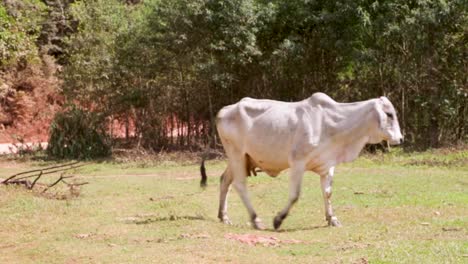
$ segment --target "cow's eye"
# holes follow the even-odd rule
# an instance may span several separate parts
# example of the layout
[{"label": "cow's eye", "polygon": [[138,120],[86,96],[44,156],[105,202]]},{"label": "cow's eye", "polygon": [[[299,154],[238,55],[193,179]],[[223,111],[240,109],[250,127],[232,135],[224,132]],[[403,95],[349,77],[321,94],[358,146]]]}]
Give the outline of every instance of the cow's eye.
[{"label": "cow's eye", "polygon": [[393,114],[391,113],[386,113],[386,114],[389,119],[393,119]]}]

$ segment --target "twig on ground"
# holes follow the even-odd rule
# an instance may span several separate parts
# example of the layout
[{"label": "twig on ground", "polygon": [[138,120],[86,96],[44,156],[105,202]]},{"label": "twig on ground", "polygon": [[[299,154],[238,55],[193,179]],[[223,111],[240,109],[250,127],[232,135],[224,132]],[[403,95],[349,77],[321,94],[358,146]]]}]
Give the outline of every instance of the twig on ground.
[{"label": "twig on ground", "polygon": [[[71,162],[73,163],[69,163],[56,166],[49,167],[41,169],[37,169],[23,172],[15,174],[0,182],[1,183],[5,184],[11,181],[11,180],[15,180],[16,181],[29,178],[36,177],[36,174],[20,177],[17,176],[39,172],[43,174],[43,175],[50,174],[62,171],[64,171],[81,167],[85,165],[86,164],[82,164],[77,166],[72,166],[77,164],[80,162]],[[65,167],[70,167],[68,168]],[[56,168],[61,168],[59,169]],[[58,169],[56,170],[53,169]]]},{"label": "twig on ground", "polygon": [[[42,169],[32,170],[19,173],[13,175],[5,179],[0,179],[0,184],[7,185],[12,185],[12,184],[25,186],[24,187],[29,190],[35,190],[37,194],[38,192],[46,197],[54,197],[52,198],[62,197],[61,199],[68,197],[77,197],[80,192],[80,186],[90,183],[87,182],[71,183],[64,180],[75,176],[64,176],[65,171],[76,168],[84,166],[86,164],[81,164],[77,165],[79,162],[73,162],[71,163],[49,167]],[[71,196],[65,195],[57,196],[57,194],[50,196],[50,194],[44,195],[48,190],[61,182],[63,182],[68,188]],[[43,183],[39,183],[39,181],[44,175],[49,174],[57,173],[58,172],[62,172],[60,176],[57,180],[52,183],[48,185]],[[32,178],[35,177],[34,181],[27,180],[28,178]],[[40,185],[40,188],[33,188]],[[17,177],[22,175],[26,175],[27,176]],[[40,172],[37,175],[36,172]],[[29,175],[31,173],[35,174]]]},{"label": "twig on ground", "polygon": [[63,176],[63,172],[62,174],[59,178],[58,180],[57,180],[53,183],[46,187],[42,192],[43,193],[45,192],[52,187],[56,185],[60,182],[64,180],[63,179],[71,178],[74,176]]},{"label": "twig on ground", "polygon": [[80,186],[84,185],[89,184],[89,182],[73,183],[69,183],[64,180],[61,181],[64,183],[68,186]]},{"label": "twig on ground", "polygon": [[33,189],[33,188],[36,183],[41,177],[43,174],[43,172],[41,171],[35,180],[34,180],[29,188],[29,189]]},{"label": "twig on ground", "polygon": [[[15,174],[2,181],[2,183],[8,182],[10,180],[18,176],[35,172],[41,172],[58,168],[64,168],[62,167],[72,166],[79,163],[79,161],[75,162],[73,162],[55,166],[43,168],[44,169],[37,169],[23,172]],[[34,176],[24,177],[25,178],[34,177],[35,175]],[[76,166],[78,167],[85,166],[83,165],[79,165],[81,166]],[[17,179],[23,179],[23,177],[19,178]],[[68,168],[71,169],[73,168]],[[68,169],[63,169],[66,170]],[[44,173],[47,174],[49,173]]]},{"label": "twig on ground", "polygon": [[[51,171],[44,172],[43,175],[52,174],[57,172],[61,172],[77,168],[84,166],[86,164],[80,164],[82,165],[74,166],[73,166],[69,168],[60,169]],[[35,174],[33,175],[25,176],[14,179],[16,180],[20,180],[34,177],[36,176]],[[25,174],[24,172],[23,175]]]}]

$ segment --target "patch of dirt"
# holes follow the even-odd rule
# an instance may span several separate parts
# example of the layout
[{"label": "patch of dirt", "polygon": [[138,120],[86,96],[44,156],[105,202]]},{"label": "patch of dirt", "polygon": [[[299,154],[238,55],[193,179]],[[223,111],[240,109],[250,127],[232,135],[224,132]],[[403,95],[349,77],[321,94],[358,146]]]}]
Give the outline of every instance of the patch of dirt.
[{"label": "patch of dirt", "polygon": [[371,244],[367,243],[352,242],[337,246],[335,249],[342,251],[348,251],[358,249],[365,249],[371,246]]},{"label": "patch of dirt", "polygon": [[260,235],[254,234],[235,234],[229,233],[224,235],[225,238],[230,240],[234,240],[250,246],[255,246],[259,244],[266,247],[277,247],[281,245],[282,244],[305,244],[305,242],[298,240],[293,239],[287,240],[281,240],[273,236]]},{"label": "patch of dirt", "polygon": [[173,199],[176,197],[169,195],[165,195],[167,196],[164,196],[156,198],[150,197],[149,199],[150,201],[154,201],[169,200]]},{"label": "patch of dirt", "polygon": [[368,258],[363,257],[361,258],[360,258],[352,262],[354,264],[367,264],[370,262],[366,259]]},{"label": "patch of dirt", "polygon": [[442,230],[446,232],[451,232],[456,231],[454,232],[461,231],[464,229],[457,227],[443,227]]},{"label": "patch of dirt", "polygon": [[426,158],[428,159],[416,160],[411,160],[407,162],[404,163],[404,165],[415,166],[421,166],[440,167],[446,167],[461,166],[465,166],[468,162],[468,158],[456,158],[449,160],[442,160],[434,158]]},{"label": "patch of dirt", "polygon": [[211,236],[207,234],[199,233],[201,234],[192,234],[184,233],[186,234],[182,234],[181,233],[180,238],[191,239],[204,239],[211,238]]},{"label": "patch of dirt", "polygon": [[168,243],[172,241],[176,241],[186,239],[207,239],[211,238],[211,236],[207,234],[203,233],[193,233],[195,234],[188,233],[184,233],[174,237],[168,238],[162,239],[164,238],[138,238],[131,240],[136,244],[157,243]]},{"label": "patch of dirt", "polygon": [[381,189],[377,190],[371,190],[367,193],[360,191],[354,191],[353,194],[356,195],[373,195],[377,197],[388,198],[395,196],[393,195],[395,194],[390,191],[385,189],[380,190]]},{"label": "patch of dirt", "polygon": [[0,249],[4,249],[11,248],[15,247],[15,244],[0,244]]},{"label": "patch of dirt", "polygon": [[105,240],[110,238],[111,237],[107,234],[98,234],[93,232],[91,233],[82,233],[74,234],[73,237],[77,239],[84,240]]},{"label": "patch of dirt", "polygon": [[84,233],[82,234],[78,234],[74,235],[75,238],[82,239],[86,239],[97,235],[93,233]]}]

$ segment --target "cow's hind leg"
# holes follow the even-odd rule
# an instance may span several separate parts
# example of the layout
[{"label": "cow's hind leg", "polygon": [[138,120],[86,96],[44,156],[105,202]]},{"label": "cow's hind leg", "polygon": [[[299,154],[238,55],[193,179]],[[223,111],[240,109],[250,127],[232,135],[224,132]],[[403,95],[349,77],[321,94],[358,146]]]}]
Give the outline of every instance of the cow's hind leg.
[{"label": "cow's hind leg", "polygon": [[326,219],[327,221],[329,226],[336,226],[340,228],[341,224],[337,217],[334,215],[331,202],[332,188],[333,179],[334,173],[334,167],[331,167],[326,175],[321,175],[321,187],[323,195],[324,200],[325,212]]},{"label": "cow's hind leg", "polygon": [[223,223],[227,224],[231,224],[231,223],[227,214],[227,197],[229,190],[229,188],[232,182],[232,174],[230,170],[229,165],[224,172],[221,177],[220,184],[220,193],[219,208],[218,217]]},{"label": "cow's hind leg", "polygon": [[262,230],[265,228],[262,222],[258,217],[251,203],[248,192],[246,186],[247,172],[246,168],[245,157],[241,157],[243,158],[236,161],[232,160],[230,165],[233,181],[234,187],[240,196],[244,204],[248,211],[250,218],[252,224],[254,228]]},{"label": "cow's hind leg", "polygon": [[286,207],[281,211],[276,216],[273,221],[273,225],[276,230],[281,226],[282,222],[287,216],[289,212],[292,207],[297,201],[300,195],[301,187],[302,180],[305,169],[305,165],[301,163],[291,166],[290,183],[290,190],[288,203]]}]

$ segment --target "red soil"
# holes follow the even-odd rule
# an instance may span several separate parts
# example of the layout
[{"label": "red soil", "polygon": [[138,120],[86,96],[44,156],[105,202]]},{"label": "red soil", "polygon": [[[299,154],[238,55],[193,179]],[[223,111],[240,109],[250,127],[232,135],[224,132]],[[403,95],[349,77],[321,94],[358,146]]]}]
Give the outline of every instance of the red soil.
[{"label": "red soil", "polygon": [[54,115],[61,107],[63,101],[62,97],[58,94],[58,90],[59,81],[54,77],[46,77],[32,70],[22,73],[16,73],[15,76],[7,76],[0,80],[1,89],[0,98],[0,143],[35,142],[42,142],[47,141],[48,137],[49,127]]}]

